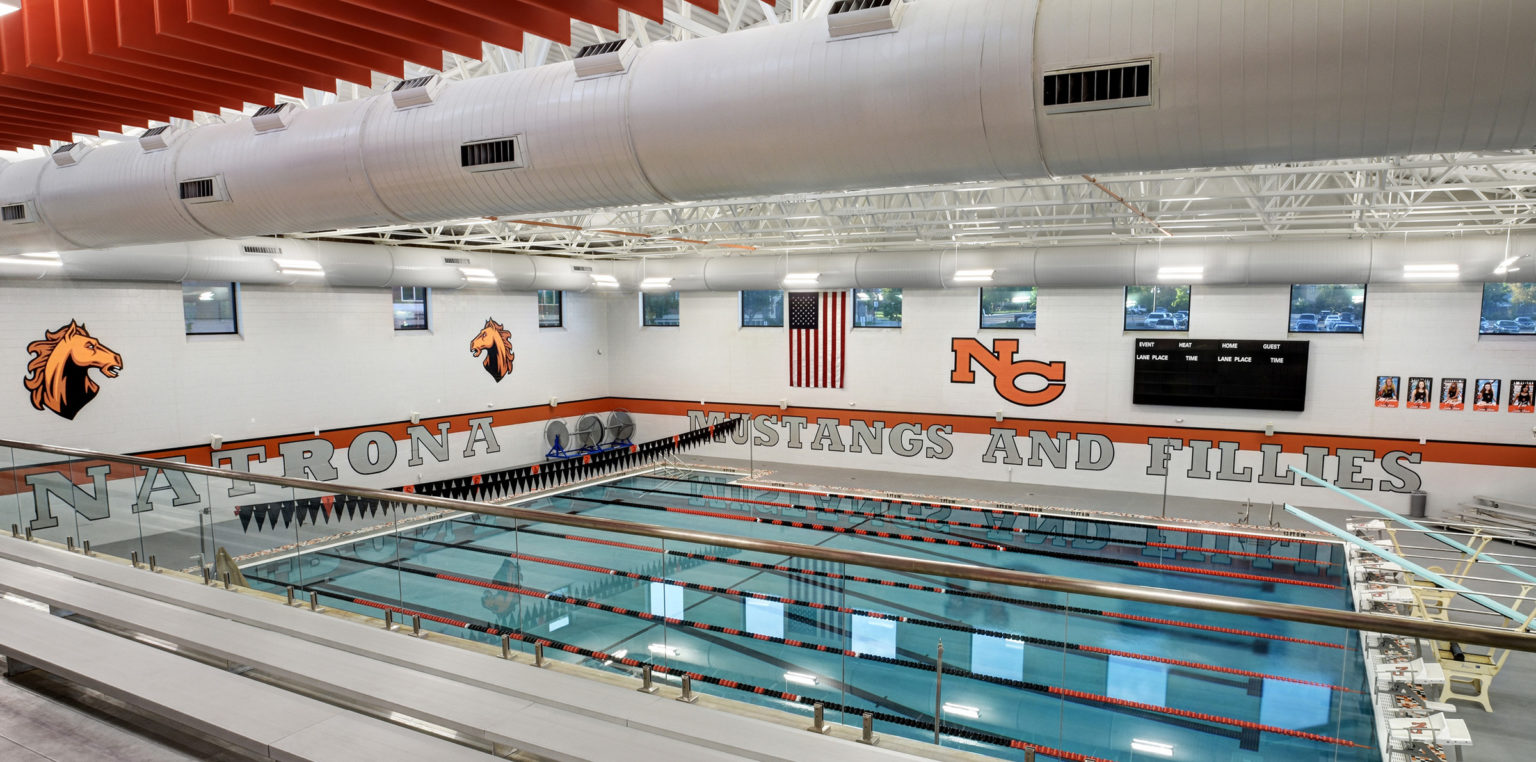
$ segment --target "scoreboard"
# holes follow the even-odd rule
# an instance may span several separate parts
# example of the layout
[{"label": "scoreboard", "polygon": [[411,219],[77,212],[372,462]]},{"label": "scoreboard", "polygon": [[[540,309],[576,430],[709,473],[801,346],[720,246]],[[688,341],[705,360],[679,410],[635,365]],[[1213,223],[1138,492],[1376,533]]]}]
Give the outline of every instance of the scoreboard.
[{"label": "scoreboard", "polygon": [[1139,404],[1236,408],[1268,410],[1304,411],[1305,403],[1309,341],[1289,341],[1150,339],[1138,338],[1134,342],[1135,356],[1133,403]]}]

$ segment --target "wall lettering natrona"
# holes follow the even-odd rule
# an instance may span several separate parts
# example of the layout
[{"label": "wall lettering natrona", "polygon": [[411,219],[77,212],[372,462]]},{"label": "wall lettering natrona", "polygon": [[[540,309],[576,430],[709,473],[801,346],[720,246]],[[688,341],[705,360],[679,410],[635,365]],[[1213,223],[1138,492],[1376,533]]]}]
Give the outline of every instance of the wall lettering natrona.
[{"label": "wall lettering natrona", "polygon": [[[92,522],[110,517],[109,477],[115,466],[100,464],[84,469],[90,484],[89,490],[76,484],[65,471],[46,471],[26,474],[25,481],[32,489],[33,516],[28,526],[35,531],[59,526],[56,504]],[[328,439],[316,438],[279,443],[276,457],[281,460],[283,476],[333,482],[341,475],[334,463],[337,448]],[[172,506],[196,505],[203,499],[186,473],[171,469],[147,468],[142,476],[138,475],[132,512],[139,513],[154,510],[156,493],[170,490]],[[385,431],[369,430],[357,434],[345,449],[348,465],[357,474],[375,474],[388,470],[397,462],[399,444]],[[410,456],[406,464],[412,468],[424,464],[423,451],[437,462],[447,462],[453,455],[449,447],[449,422],[438,422],[436,435],[420,424],[407,428]],[[250,473],[253,464],[267,462],[269,455],[266,445],[212,451],[212,465],[238,473]],[[459,457],[474,458],[477,448],[490,455],[500,451],[490,416],[468,420],[468,439]],[[256,493],[255,483],[232,479],[225,495],[232,498]],[[127,466],[116,466],[120,473],[134,470]],[[167,462],[185,460],[177,457]]]}]

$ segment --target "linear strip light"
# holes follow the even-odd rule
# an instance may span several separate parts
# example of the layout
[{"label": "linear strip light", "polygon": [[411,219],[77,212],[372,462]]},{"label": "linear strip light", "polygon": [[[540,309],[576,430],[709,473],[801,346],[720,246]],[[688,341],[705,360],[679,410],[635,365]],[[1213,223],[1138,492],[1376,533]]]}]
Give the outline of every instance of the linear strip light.
[{"label": "linear strip light", "polygon": [[601,288],[617,288],[619,284],[617,280],[614,276],[610,275],[593,273],[590,277],[594,286]]},{"label": "linear strip light", "polygon": [[1459,264],[1419,264],[1417,265],[1403,265],[1403,278],[1408,279],[1453,279],[1459,277]]},{"label": "linear strip light", "polygon": [[61,267],[62,263],[59,259],[46,259],[15,257],[0,257],[0,264],[49,267]]},{"label": "linear strip light", "polygon": [[648,277],[643,279],[640,285],[641,289],[662,289],[669,288],[673,279],[670,277]]},{"label": "linear strip light", "polygon": [[323,276],[325,273],[322,267],[317,261],[309,260],[278,258],[274,257],[272,261],[277,265],[281,273],[308,276]]},{"label": "linear strip light", "polygon": [[1170,266],[1158,268],[1157,279],[1163,281],[1177,280],[1175,281],[1190,280],[1197,281],[1203,279],[1204,266]]},{"label": "linear strip light", "polygon": [[810,273],[789,273],[783,280],[782,284],[787,287],[815,287],[819,280],[819,272],[814,272]]},{"label": "linear strip light", "polygon": [[490,285],[494,285],[499,282],[493,271],[485,268],[463,267],[459,267],[459,271],[465,278],[467,282],[472,283]]},{"label": "linear strip light", "polygon": [[957,283],[988,282],[993,280],[994,269],[972,269],[970,270],[957,270],[954,275],[953,281]]}]

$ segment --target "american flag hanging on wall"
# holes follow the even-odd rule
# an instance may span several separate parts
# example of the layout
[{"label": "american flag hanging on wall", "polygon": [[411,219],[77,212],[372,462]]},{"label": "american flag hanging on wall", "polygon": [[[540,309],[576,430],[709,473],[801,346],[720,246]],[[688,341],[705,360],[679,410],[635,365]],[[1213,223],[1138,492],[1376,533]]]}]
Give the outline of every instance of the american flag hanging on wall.
[{"label": "american flag hanging on wall", "polygon": [[793,292],[788,294],[788,306],[790,337],[790,383],[791,387],[844,388],[845,370],[848,295],[846,291],[830,292]]}]

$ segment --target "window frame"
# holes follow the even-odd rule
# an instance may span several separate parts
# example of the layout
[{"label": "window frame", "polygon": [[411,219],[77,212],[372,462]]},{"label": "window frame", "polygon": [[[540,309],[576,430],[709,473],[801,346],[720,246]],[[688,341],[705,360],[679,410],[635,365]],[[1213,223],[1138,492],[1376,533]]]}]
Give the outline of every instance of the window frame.
[{"label": "window frame", "polygon": [[[1018,330],[1033,331],[1037,329],[1038,315],[1038,286],[1023,287],[1005,286],[978,288],[978,328],[985,330]],[[1017,325],[995,325],[989,326],[985,324],[984,320],[987,315],[985,311],[985,290],[1007,289],[1015,291],[1028,290],[1032,293],[1031,303],[1032,311],[1037,314],[1036,325],[1025,326]]]},{"label": "window frame", "polygon": [[[564,291],[559,289],[537,289],[536,294],[536,304],[538,328],[563,328],[563,297]],[[554,303],[556,318],[554,323],[546,323],[543,314],[544,303],[543,298],[544,293],[552,293],[556,296]]]},{"label": "window frame", "polygon": [[[427,332],[431,330],[432,323],[430,311],[431,307],[431,288],[424,286],[396,286],[391,289],[392,300],[391,305],[391,313],[393,329],[396,332]],[[422,293],[422,326],[401,328],[394,313],[395,307],[403,303],[413,303],[400,301],[405,297],[402,292],[406,289],[420,289]]]},{"label": "window frame", "polygon": [[[184,308],[183,319],[185,336],[221,336],[240,335],[240,286],[239,282],[211,281],[181,281]],[[189,285],[197,288],[229,285],[229,298],[231,310],[230,320],[232,328],[227,331],[194,331],[185,316],[185,298]]]},{"label": "window frame", "polygon": [[[784,328],[786,324],[785,316],[787,303],[787,292],[783,289],[747,289],[738,291],[738,311],[740,328]],[[746,304],[745,295],[750,292],[755,293],[777,293],[781,295],[778,312],[778,322],[762,324],[756,323],[747,323],[745,309]]]},{"label": "window frame", "polygon": [[[675,290],[655,291],[645,291],[641,290],[639,304],[641,327],[675,328],[680,327],[681,321],[680,307],[681,303],[680,292]],[[646,298],[651,297],[659,297],[669,295],[676,299],[678,307],[678,318],[676,323],[653,323],[648,320],[646,313]]]},{"label": "window frame", "polygon": [[[1342,333],[1348,335],[1365,335],[1369,298],[1369,283],[1356,284],[1336,283],[1292,283],[1288,294],[1286,318],[1287,333],[1306,335]],[[1340,286],[1353,288],[1357,286],[1361,288],[1361,297],[1359,313],[1359,322],[1360,330],[1339,332],[1318,330],[1310,331],[1300,331],[1292,329],[1292,306],[1295,300],[1295,289],[1299,286]]]},{"label": "window frame", "polygon": [[[867,329],[900,330],[904,323],[904,299],[903,288],[876,288],[866,289],[854,288],[852,292],[852,306],[851,329]],[[896,299],[902,303],[901,315],[897,319],[896,325],[873,325],[860,323],[859,294],[863,292],[880,292],[882,291],[894,292]]]},{"label": "window frame", "polygon": [[[1188,333],[1193,319],[1192,303],[1193,299],[1193,283],[1156,283],[1146,286],[1135,284],[1129,284],[1123,287],[1120,308],[1122,312],[1122,332],[1173,333]],[[1132,327],[1127,324],[1130,317],[1130,299],[1129,288],[1172,288],[1176,291],[1181,287],[1188,290],[1191,305],[1189,319],[1183,327],[1165,328],[1150,328],[1145,326],[1145,319],[1142,326]]]}]

